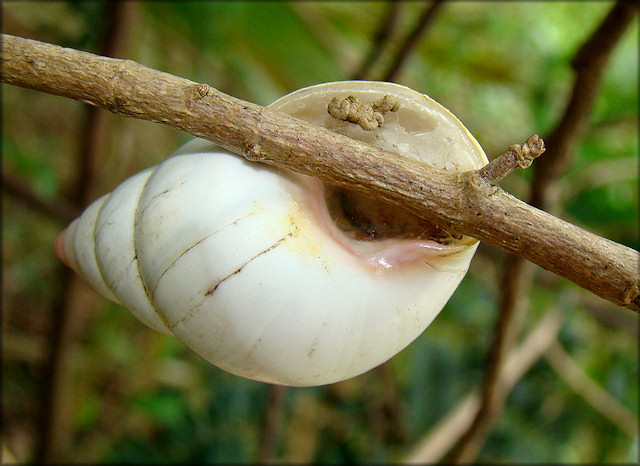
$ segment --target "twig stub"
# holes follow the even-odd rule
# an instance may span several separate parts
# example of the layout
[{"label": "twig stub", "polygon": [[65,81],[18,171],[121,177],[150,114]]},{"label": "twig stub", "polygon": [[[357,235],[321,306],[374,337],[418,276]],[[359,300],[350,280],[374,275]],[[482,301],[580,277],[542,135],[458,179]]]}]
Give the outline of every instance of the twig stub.
[{"label": "twig stub", "polygon": [[507,151],[478,170],[478,175],[487,182],[493,185],[512,172],[519,168],[523,169],[528,167],[532,164],[533,160],[543,154],[545,150],[544,142],[537,134],[533,134],[524,144],[517,144],[511,145]]},{"label": "twig stub", "polygon": [[390,95],[387,95],[369,104],[363,104],[355,97],[351,95],[343,99],[335,97],[328,104],[327,111],[332,117],[342,121],[346,121],[357,124],[364,130],[369,131],[373,130],[381,126],[384,122],[383,114],[389,111],[397,111],[399,106],[396,98]]}]

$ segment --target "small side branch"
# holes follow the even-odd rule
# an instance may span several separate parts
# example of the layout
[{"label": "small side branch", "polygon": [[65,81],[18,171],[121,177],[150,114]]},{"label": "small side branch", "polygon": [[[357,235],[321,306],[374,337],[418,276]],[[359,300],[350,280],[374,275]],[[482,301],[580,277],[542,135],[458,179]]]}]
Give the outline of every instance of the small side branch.
[{"label": "small side branch", "polygon": [[507,151],[483,167],[478,172],[479,176],[490,184],[495,185],[502,179],[517,169],[523,169],[529,167],[533,161],[535,159],[544,153],[545,149],[544,141],[535,133],[523,145],[517,144],[511,145]]}]

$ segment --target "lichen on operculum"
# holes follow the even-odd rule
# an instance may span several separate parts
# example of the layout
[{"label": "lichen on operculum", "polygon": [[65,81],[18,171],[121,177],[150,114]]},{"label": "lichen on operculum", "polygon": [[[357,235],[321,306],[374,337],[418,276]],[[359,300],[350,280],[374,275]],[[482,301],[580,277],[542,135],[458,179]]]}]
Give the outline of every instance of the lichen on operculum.
[{"label": "lichen on operculum", "polygon": [[384,122],[383,114],[389,111],[394,112],[398,110],[399,106],[397,99],[390,95],[386,95],[379,99],[368,104],[361,103],[357,97],[350,95],[342,99],[335,97],[330,101],[327,107],[328,113],[334,118],[341,121],[345,121],[357,124],[364,130],[371,131],[381,126]]}]

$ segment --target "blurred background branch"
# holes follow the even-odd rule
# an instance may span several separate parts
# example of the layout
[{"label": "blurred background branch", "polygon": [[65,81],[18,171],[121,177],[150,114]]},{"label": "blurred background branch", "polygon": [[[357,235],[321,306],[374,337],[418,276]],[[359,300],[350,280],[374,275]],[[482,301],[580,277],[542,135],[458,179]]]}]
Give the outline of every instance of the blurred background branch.
[{"label": "blurred background branch", "polygon": [[256,462],[260,464],[266,464],[273,463],[276,459],[277,452],[280,441],[282,420],[284,411],[284,400],[286,387],[277,385],[269,385],[266,400],[264,404],[263,423]]},{"label": "blurred background branch", "polygon": [[398,23],[398,18],[400,14],[403,3],[397,0],[392,0],[386,3],[386,8],[379,18],[379,25],[377,30],[372,39],[368,52],[356,72],[352,75],[351,79],[356,80],[362,80],[373,79],[369,77],[373,66],[379,59],[382,52],[387,46],[394,34]]},{"label": "blurred background branch", "polygon": [[558,376],[562,379],[594,408],[631,438],[638,433],[638,418],[614,397],[595,383],[586,375],[577,362],[570,357],[556,340],[545,353],[545,357]]},{"label": "blurred background branch", "polygon": [[72,205],[64,200],[58,200],[52,201],[41,197],[27,184],[13,176],[2,173],[2,188],[8,194],[15,197],[22,202],[28,207],[38,211],[57,220],[66,225],[75,219],[81,213],[81,209]]},{"label": "blurred background branch", "polygon": [[429,4],[425,6],[416,23],[403,40],[395,53],[387,69],[382,75],[381,81],[396,82],[399,74],[403,67],[404,63],[418,45],[420,41],[425,35],[429,27],[435,19],[445,3],[444,0],[432,0]]},{"label": "blurred background branch", "polygon": [[[407,464],[427,464],[439,462],[454,445],[464,434],[477,416],[481,406],[481,389],[475,389],[464,398],[424,436],[405,460]],[[509,391],[545,353],[555,342],[562,325],[563,317],[559,309],[555,308],[547,311],[538,324],[508,356],[498,382],[505,391]]]}]

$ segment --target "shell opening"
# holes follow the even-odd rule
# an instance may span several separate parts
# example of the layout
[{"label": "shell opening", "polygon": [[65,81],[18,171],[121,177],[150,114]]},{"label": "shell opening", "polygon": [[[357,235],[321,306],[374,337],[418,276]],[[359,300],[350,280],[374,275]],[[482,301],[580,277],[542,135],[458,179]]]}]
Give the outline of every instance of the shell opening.
[{"label": "shell opening", "polygon": [[452,245],[457,239],[461,239],[461,235],[453,234],[401,207],[372,197],[337,187],[325,186],[324,194],[328,212],[336,226],[350,239],[362,241],[370,241],[392,239],[430,240],[445,245]]}]

